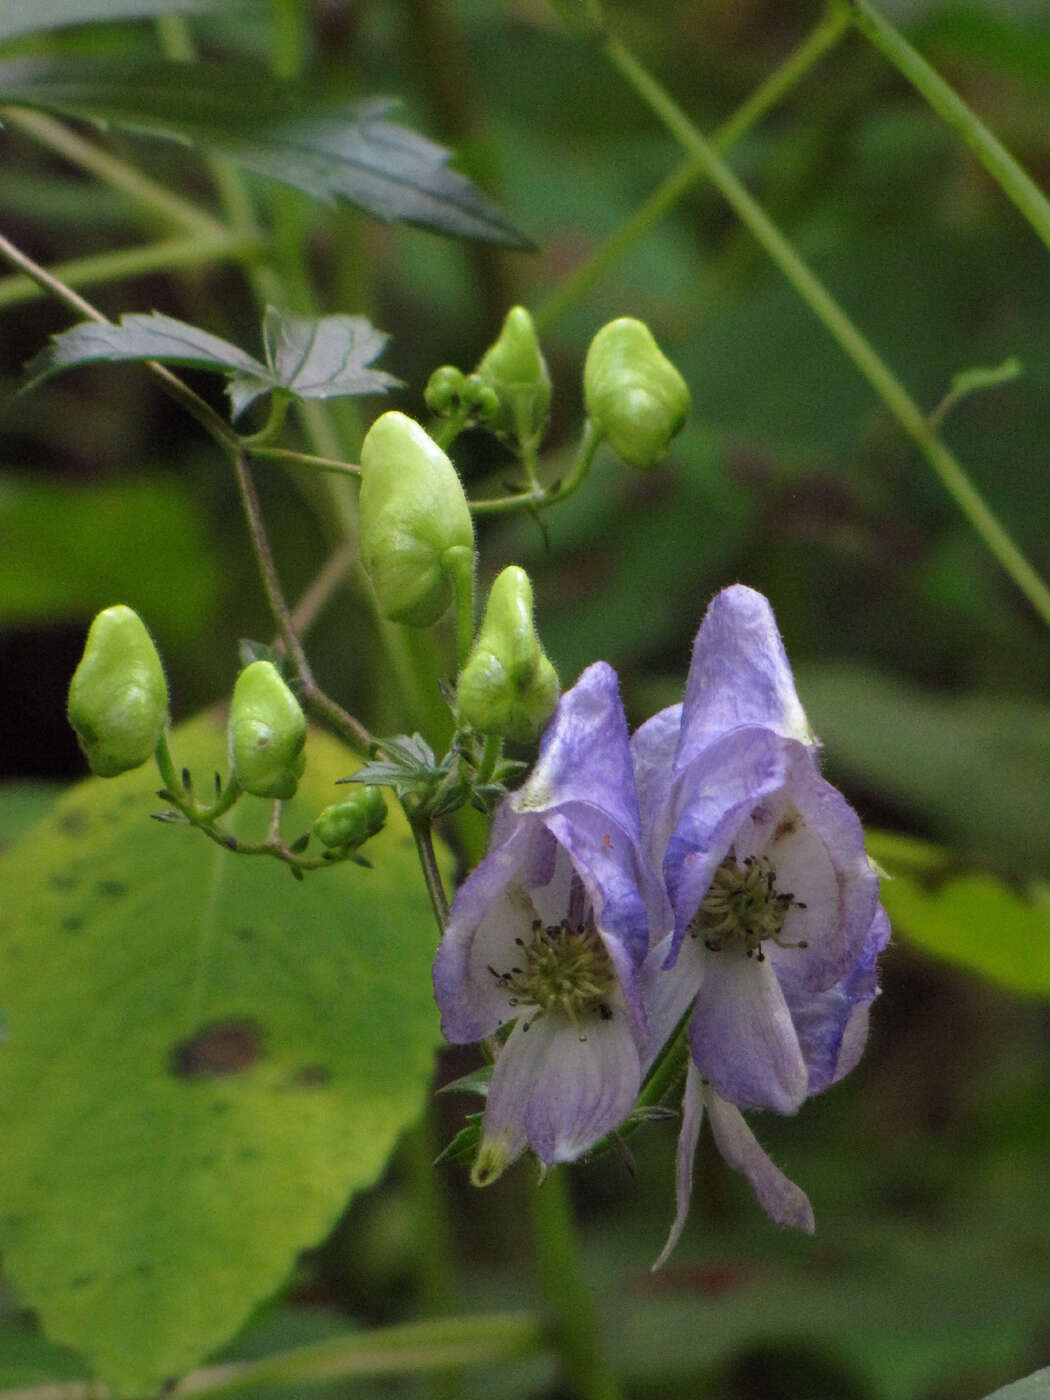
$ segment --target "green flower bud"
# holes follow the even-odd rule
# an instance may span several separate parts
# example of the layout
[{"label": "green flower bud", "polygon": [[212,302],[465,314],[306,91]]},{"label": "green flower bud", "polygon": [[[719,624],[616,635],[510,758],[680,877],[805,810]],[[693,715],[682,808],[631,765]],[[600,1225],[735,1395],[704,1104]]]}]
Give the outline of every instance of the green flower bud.
[{"label": "green flower bud", "polygon": [[71,680],[68,701],[68,716],[93,772],[99,777],[112,777],[141,766],[153,755],[168,719],[168,692],[161,661],[141,618],[127,606],[117,605],[100,612],[91,624],[81,660]]},{"label": "green flower bud", "polygon": [[364,785],[354,789],[346,800],[326,807],[315,820],[312,830],[326,847],[335,849],[350,846],[358,846],[381,830],[387,818],[387,807],[379,787]]},{"label": "green flower bud", "polygon": [[370,576],[383,617],[422,628],[434,624],[446,610],[452,598],[451,572],[456,558],[466,551],[473,557],[474,533],[469,509],[460,481],[449,459],[420,426],[401,412],[388,411],[375,421],[361,448],[360,533],[362,560]]},{"label": "green flower bud", "polygon": [[454,366],[446,365],[433,370],[424,391],[424,399],[430,411],[441,415],[448,414],[462,390],[464,379],[463,372]]},{"label": "green flower bud", "polygon": [[476,371],[498,396],[499,410],[489,425],[496,433],[515,437],[523,444],[541,437],[549,419],[551,396],[551,381],[530,314],[524,307],[516,306],[507,313],[499,339],[486,351]]},{"label": "green flower bud", "polygon": [[683,428],[692,402],[687,385],[672,363],[662,354],[646,324],[631,318],[619,318],[601,328],[589,346],[584,369],[584,391],[588,415],[620,458],[630,466],[649,469],[664,456],[673,437]]},{"label": "green flower bud", "polygon": [[460,719],[475,729],[522,742],[534,738],[552,714],[559,698],[559,682],[535,632],[532,614],[533,598],[529,576],[518,566],[507,566],[492,585],[480,634],[458,680],[457,703]]},{"label": "green flower bud", "polygon": [[294,795],[305,766],[306,721],[298,701],[271,662],[258,659],[241,671],[234,688],[228,724],[231,763],[235,777],[244,791],[263,798],[290,799]]}]

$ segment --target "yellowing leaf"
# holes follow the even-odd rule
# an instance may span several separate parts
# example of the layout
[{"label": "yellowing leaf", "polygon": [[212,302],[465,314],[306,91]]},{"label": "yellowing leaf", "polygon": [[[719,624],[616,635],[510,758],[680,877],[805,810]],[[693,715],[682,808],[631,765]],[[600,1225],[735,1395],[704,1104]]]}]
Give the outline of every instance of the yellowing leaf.
[{"label": "yellowing leaf", "polygon": [[[299,1251],[324,1237],[352,1194],[376,1180],[401,1133],[421,1112],[439,1035],[428,975],[435,934],[407,825],[396,817],[367,848],[374,870],[347,865],[296,882],[272,859],[232,855],[194,831],[150,822],[156,773],[147,767],[114,780],[90,780],[73,789],[0,860],[0,990],[10,1038],[0,1053],[0,1241],[9,1278],[51,1337],[82,1352],[99,1375],[124,1393],[151,1393],[221,1345],[287,1276]],[[332,783],[355,766],[342,746],[313,733],[298,797],[285,806],[285,830],[293,840],[337,791]],[[195,720],[174,735],[176,762],[189,764],[201,788],[224,756],[222,729],[214,717]],[[262,835],[270,804],[246,797],[236,810],[241,836]]]}]

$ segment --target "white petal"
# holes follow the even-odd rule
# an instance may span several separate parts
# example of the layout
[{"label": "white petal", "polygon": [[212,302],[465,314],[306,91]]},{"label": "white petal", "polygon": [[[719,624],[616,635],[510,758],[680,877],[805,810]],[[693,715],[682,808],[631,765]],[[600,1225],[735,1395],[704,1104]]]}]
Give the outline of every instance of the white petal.
[{"label": "white petal", "polygon": [[669,969],[664,965],[674,939],[669,934],[649,952],[641,976],[642,997],[648,1017],[650,1037],[643,1067],[647,1071],[695,998],[702,982],[707,954],[695,939],[685,938],[676,962]]},{"label": "white petal", "polygon": [[527,1141],[543,1162],[549,1164],[574,1160],[622,1122],[633,1108],[640,1084],[641,1071],[639,1055],[626,1013],[616,1004],[608,1021],[596,1013],[576,1029],[563,1014],[550,1012],[531,1021],[520,1018],[499,1055],[487,1097],[482,1139],[499,1141],[512,1161]]},{"label": "white petal", "polygon": [[785,999],[768,960],[747,957],[742,949],[729,944],[719,952],[710,952],[689,1030],[693,1059],[704,1078],[725,1098],[744,1107],[766,1107],[782,1113],[794,1113],[807,1095],[808,1073]]}]

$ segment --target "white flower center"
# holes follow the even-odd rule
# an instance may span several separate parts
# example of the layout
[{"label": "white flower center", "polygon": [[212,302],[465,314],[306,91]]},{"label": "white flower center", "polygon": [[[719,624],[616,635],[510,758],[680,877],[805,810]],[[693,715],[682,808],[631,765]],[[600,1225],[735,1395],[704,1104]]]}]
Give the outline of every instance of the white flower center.
[{"label": "white flower center", "polygon": [[531,940],[516,938],[515,943],[520,951],[520,964],[502,972],[490,965],[488,969],[502,989],[510,993],[510,1005],[535,1008],[534,1013],[523,1027],[526,1031],[539,1016],[553,1010],[562,1011],[583,1039],[587,1038],[580,1031],[580,1021],[598,1014],[607,1021],[614,1014],[607,1000],[616,985],[615,970],[591,917],[586,922],[573,925],[566,918],[556,925],[545,925],[538,919],[533,922]]},{"label": "white flower center", "polygon": [[763,962],[762,943],[769,938],[781,948],[806,948],[806,942],[789,943],[782,940],[781,933],[790,908],[807,908],[792,893],[777,891],[774,866],[767,856],[748,856],[739,864],[732,853],[720,865],[689,927],[690,936],[703,940],[705,947],[712,952],[720,952],[728,944],[742,945],[748,956]]}]

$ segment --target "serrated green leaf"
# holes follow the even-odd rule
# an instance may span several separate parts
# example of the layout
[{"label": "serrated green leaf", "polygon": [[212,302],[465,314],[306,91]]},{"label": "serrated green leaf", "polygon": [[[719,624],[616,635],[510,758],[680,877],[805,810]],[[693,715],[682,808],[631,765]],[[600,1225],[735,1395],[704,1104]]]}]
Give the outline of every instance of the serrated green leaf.
[{"label": "serrated green leaf", "polygon": [[257,374],[265,383],[270,377],[265,366],[234,345],[201,329],[160,313],[129,313],[122,316],[119,324],[89,321],[79,324],[53,337],[51,343],[28,363],[26,388],[30,388],[57,373],[83,364],[99,362],[134,362],[152,360],[227,374]]},{"label": "serrated green leaf", "polygon": [[[294,885],[276,862],[227,854],[189,828],[160,828],[148,818],[156,776],[146,768],[113,780],[92,779],[69,792],[46,819],[0,859],[0,879],[19,896],[0,910],[0,985],[11,1038],[0,1056],[0,1240],[9,1277],[53,1338],[82,1352],[96,1372],[122,1392],[151,1393],[222,1344],[286,1277],[299,1251],[323,1238],[351,1195],[376,1179],[402,1130],[421,1112],[439,1034],[428,976],[433,934],[408,828],[395,815],[373,846],[377,869],[366,873],[344,864]],[[306,826],[351,762],[345,749],[321,734],[310,735],[307,771],[285,817],[292,834]],[[220,719],[207,716],[175,732],[176,761],[210,773],[226,747]],[[240,837],[253,840],[265,832],[270,805],[246,797],[233,812]]]},{"label": "serrated green leaf", "polygon": [[895,936],[904,939],[927,952],[964,967],[1014,991],[1037,996],[1050,996],[1050,887],[1036,884],[1023,894],[991,874],[961,867],[948,851],[926,842],[889,832],[868,831],[868,851],[891,878],[882,882],[882,896]]},{"label": "serrated green leaf", "polygon": [[55,28],[95,22],[155,17],[162,14],[203,12],[220,4],[229,4],[232,0],[36,0],[31,4],[21,4],[16,0],[7,0],[6,4],[0,5],[0,41]]},{"label": "serrated green leaf", "polygon": [[238,347],[199,328],[160,313],[123,315],[119,324],[84,322],[59,335],[26,366],[28,390],[58,372],[88,363],[155,361],[217,372],[229,377],[228,389],[234,418],[262,395],[279,389],[303,399],[383,392],[400,382],[385,372],[364,367],[380,352],[388,339],[363,317],[336,316],[313,319],[286,315],[268,307],[265,324],[268,366]]},{"label": "serrated green leaf", "polygon": [[387,222],[405,222],[451,236],[523,248],[534,246],[510,224],[500,209],[461,174],[448,168],[449,150],[388,119],[393,103],[372,101],[319,110],[304,91],[274,79],[247,63],[182,63],[131,54],[123,59],[17,59],[0,63],[0,103],[25,105],[148,134],[221,153],[245,168],[292,186],[327,203],[342,199]]},{"label": "serrated green leaf", "polygon": [[383,351],[390,337],[378,330],[363,316],[333,315],[318,319],[297,316],[268,307],[264,321],[264,340],[267,361],[278,384],[301,398],[320,398],[381,392],[402,382],[384,372],[367,368]]}]

